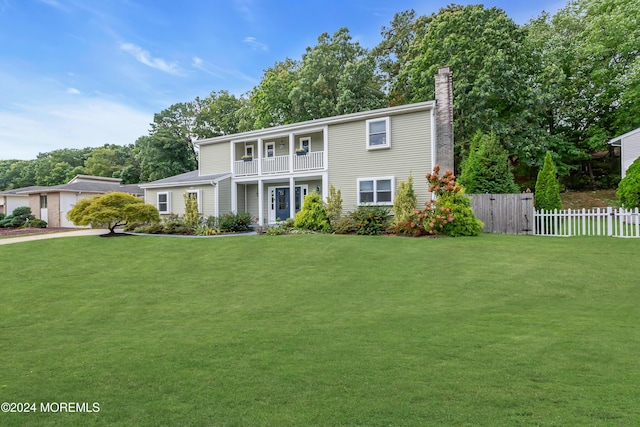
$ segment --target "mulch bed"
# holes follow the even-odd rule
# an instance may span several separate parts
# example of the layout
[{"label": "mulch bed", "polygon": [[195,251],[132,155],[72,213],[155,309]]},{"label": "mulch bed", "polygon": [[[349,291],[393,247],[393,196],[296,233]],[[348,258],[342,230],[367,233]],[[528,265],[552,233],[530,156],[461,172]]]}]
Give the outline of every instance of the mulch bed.
[{"label": "mulch bed", "polygon": [[51,228],[20,228],[16,229],[10,228],[0,228],[0,237],[13,236],[22,236],[51,233],[53,232],[70,231],[79,230],[75,228],[57,228],[53,227]]}]

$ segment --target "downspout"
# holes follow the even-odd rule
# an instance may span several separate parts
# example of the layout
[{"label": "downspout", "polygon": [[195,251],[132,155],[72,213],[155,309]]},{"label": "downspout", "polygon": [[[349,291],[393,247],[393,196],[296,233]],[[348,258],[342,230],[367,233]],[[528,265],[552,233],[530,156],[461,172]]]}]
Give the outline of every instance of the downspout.
[{"label": "downspout", "polygon": [[214,215],[217,219],[219,216],[219,207],[218,192],[218,188],[215,182],[213,180],[209,182],[214,188]]}]

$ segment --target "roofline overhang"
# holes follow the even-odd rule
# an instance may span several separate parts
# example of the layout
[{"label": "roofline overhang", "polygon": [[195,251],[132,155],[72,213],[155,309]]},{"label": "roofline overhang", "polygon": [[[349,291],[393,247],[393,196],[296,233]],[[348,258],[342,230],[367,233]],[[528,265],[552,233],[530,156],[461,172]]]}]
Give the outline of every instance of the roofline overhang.
[{"label": "roofline overhang", "polygon": [[221,136],[194,141],[193,144],[197,146],[214,144],[223,142],[247,140],[273,136],[300,131],[305,131],[309,128],[313,128],[342,123],[361,120],[389,115],[394,115],[418,111],[423,111],[435,108],[435,101],[427,101],[423,102],[391,107],[381,109],[324,118],[291,124],[240,133]]},{"label": "roofline overhang", "polygon": [[621,146],[622,142],[622,139],[624,139],[630,136],[639,132],[640,132],[640,128],[638,128],[621,135],[614,138],[608,141],[607,144],[615,146]]},{"label": "roofline overhang", "polygon": [[217,178],[209,180],[188,181],[168,183],[156,183],[138,184],[140,188],[144,189],[151,188],[156,188],[179,187],[199,185],[206,185],[208,184],[216,186],[220,180],[222,180],[231,177],[231,173],[227,173]]}]

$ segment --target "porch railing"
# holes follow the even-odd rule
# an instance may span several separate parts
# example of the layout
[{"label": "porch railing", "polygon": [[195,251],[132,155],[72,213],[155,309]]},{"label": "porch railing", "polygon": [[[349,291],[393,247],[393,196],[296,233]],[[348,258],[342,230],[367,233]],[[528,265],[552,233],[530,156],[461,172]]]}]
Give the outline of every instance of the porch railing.
[{"label": "porch railing", "polygon": [[[234,161],[233,166],[234,175],[239,176],[245,176],[258,175],[258,161],[262,162],[261,166],[262,174],[273,174],[286,173],[290,172],[290,160],[291,156],[286,155],[268,158],[256,159],[249,161]],[[293,155],[293,171],[297,172],[302,171],[307,171],[324,169],[324,151],[315,151],[302,155]]]},{"label": "porch railing", "polygon": [[324,159],[324,151],[315,151],[313,152],[309,152],[305,155],[294,155],[294,171],[299,171],[321,169],[324,167],[323,161]]},{"label": "porch railing", "polygon": [[262,173],[267,174],[284,173],[289,171],[289,155],[282,155],[269,158],[262,158]]}]

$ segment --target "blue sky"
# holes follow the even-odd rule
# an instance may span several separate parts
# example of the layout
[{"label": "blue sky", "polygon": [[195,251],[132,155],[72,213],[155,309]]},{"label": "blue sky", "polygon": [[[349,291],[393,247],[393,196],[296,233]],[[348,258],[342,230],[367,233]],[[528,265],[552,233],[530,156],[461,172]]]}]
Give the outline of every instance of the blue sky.
[{"label": "blue sky", "polygon": [[[226,90],[238,96],[249,91],[258,84],[265,69],[286,58],[300,59],[306,47],[315,45],[319,34],[326,32],[331,34],[341,27],[348,27],[353,38],[369,49],[380,43],[380,27],[389,24],[396,12],[413,8],[420,15],[428,15],[451,3],[447,0],[341,0],[270,1],[250,0],[0,0],[0,159],[33,159],[40,153],[62,148],[76,148],[100,146],[106,143],[131,144],[140,136],[147,134],[153,115],[175,103],[192,101],[196,96],[205,97],[213,91]],[[554,14],[567,1],[549,0],[484,1],[485,7],[496,6],[502,8],[517,24],[524,24],[544,10]],[[458,4],[479,3],[458,0]]]}]

